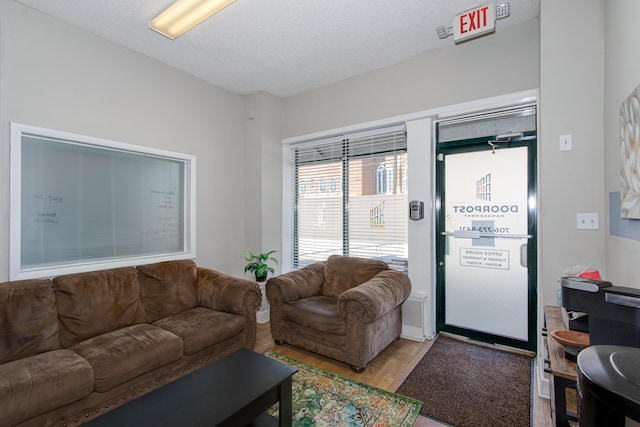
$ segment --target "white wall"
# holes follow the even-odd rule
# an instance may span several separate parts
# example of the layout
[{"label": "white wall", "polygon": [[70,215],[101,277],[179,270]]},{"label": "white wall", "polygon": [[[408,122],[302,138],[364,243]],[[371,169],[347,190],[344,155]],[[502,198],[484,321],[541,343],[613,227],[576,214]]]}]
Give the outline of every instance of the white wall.
[{"label": "white wall", "polygon": [[433,133],[431,118],[414,119],[406,122],[407,135],[407,142],[409,175],[409,182],[425,183],[422,185],[409,185],[408,200],[418,200],[424,202],[424,219],[416,221],[409,221],[408,228],[408,250],[409,274],[412,284],[412,293],[403,306],[403,337],[426,338],[431,338],[435,335],[436,329],[434,314],[431,309],[434,303],[435,293],[435,273],[429,260],[435,260],[435,237],[433,233],[435,222],[435,213],[433,177],[435,172],[424,164],[432,164],[434,152],[432,141]]},{"label": "white wall", "polygon": [[9,221],[9,123],[13,122],[197,155],[197,263],[234,274],[242,274],[245,238],[243,145],[244,141],[244,109],[242,97],[212,86],[172,68],[77,29],[10,0],[0,0],[0,133],[0,254],[0,281],[8,279]]},{"label": "white wall", "polygon": [[520,91],[538,87],[538,20],[533,20],[456,46],[450,38],[451,46],[420,55],[404,62],[362,75],[320,89],[283,99],[283,137],[293,137],[357,124]]},{"label": "white wall", "polygon": [[[640,3],[636,0],[605,1],[605,56],[604,125],[605,193],[605,205],[608,209],[607,194],[612,191],[620,191],[619,132],[619,106],[640,83],[640,56],[637,51],[640,40],[640,27],[637,22],[640,15]],[[613,236],[606,234],[606,264],[607,278],[616,285],[640,288],[640,275],[638,271],[638,263],[640,252],[640,241]],[[608,214],[604,226],[608,231]]]},{"label": "white wall", "polygon": [[[566,269],[575,265],[594,264],[605,275],[605,257],[604,236],[605,232],[604,201],[603,127],[604,31],[602,0],[542,0],[540,20],[540,93],[541,105],[539,141],[540,145],[539,207],[540,253],[539,283],[542,290],[542,304],[557,305],[557,291],[560,287],[558,279]],[[597,212],[600,220],[600,230],[577,230],[576,212]],[[559,151],[559,135],[572,134],[572,151]],[[580,19],[575,18],[579,9]]]},{"label": "white wall", "polygon": [[[566,269],[576,265],[589,264],[596,266],[606,278],[604,238],[605,234],[603,141],[604,24],[603,0],[541,0],[540,23],[540,91],[539,170],[539,292],[538,327],[542,327],[543,305],[557,305],[557,292],[560,288],[559,279]],[[577,230],[576,214],[580,212],[594,212],[599,214],[600,230]],[[572,151],[559,151],[559,136],[572,134]],[[538,363],[538,378],[539,392],[545,396],[548,392],[548,384]],[[542,342],[538,342],[540,363],[543,356]],[[576,19],[578,10],[580,19]]]},{"label": "white wall", "polygon": [[[263,253],[273,250],[278,251],[271,256],[280,262],[276,265],[270,262],[275,271],[279,275],[282,259],[282,217],[281,213],[282,195],[282,151],[280,127],[281,98],[264,92],[258,92],[245,97],[245,161],[243,166],[245,179],[246,232],[245,249],[254,253]],[[261,283],[262,303],[257,314],[258,322],[263,323],[269,320],[269,305],[266,296],[265,283]],[[246,278],[252,278],[248,272]]]},{"label": "white wall", "polygon": [[244,173],[246,178],[247,218],[247,250],[265,252],[278,249],[278,253],[273,256],[280,261],[281,221],[280,209],[282,196],[282,180],[281,111],[281,98],[265,92],[258,92],[245,97],[246,122],[245,129],[245,154]]}]

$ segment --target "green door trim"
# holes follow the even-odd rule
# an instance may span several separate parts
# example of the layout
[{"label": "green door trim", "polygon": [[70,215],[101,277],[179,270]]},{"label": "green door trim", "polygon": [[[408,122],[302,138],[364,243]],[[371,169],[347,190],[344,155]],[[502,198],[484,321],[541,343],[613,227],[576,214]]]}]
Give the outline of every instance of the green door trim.
[{"label": "green door trim", "polygon": [[[486,151],[494,149],[488,142],[493,140],[496,136],[441,143],[436,143],[436,191],[435,200],[436,250],[436,332],[445,332],[465,336],[478,341],[507,346],[530,351],[535,353],[537,348],[537,220],[537,145],[537,137],[535,131],[524,132],[521,137],[499,143],[496,149],[516,147],[527,147],[528,163],[528,233],[531,237],[527,243],[528,281],[528,341],[524,341],[497,335],[446,325],[445,301],[446,293],[444,254],[445,237],[442,233],[445,221],[444,214],[444,156],[466,152]],[[436,126],[436,142],[438,133]]]}]

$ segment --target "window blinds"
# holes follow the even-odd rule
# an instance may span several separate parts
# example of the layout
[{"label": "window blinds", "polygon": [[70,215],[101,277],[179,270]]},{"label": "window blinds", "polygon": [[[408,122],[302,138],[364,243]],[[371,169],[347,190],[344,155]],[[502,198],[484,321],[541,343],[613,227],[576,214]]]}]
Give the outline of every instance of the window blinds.
[{"label": "window blinds", "polygon": [[322,260],[334,254],[380,259],[401,270],[407,270],[407,155],[406,132],[402,126],[296,145],[291,147],[293,170],[290,191],[294,202],[290,212],[293,217],[293,266],[297,268]]}]

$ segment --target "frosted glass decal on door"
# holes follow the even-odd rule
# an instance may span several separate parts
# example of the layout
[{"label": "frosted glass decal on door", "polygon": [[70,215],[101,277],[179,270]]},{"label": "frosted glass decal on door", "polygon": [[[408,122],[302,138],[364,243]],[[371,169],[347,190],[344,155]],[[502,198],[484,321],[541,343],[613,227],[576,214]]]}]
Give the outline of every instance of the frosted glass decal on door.
[{"label": "frosted glass decal on door", "polygon": [[527,147],[517,147],[487,151],[450,154],[445,157],[445,230],[447,243],[445,259],[446,290],[445,307],[445,324],[516,339],[528,340],[528,279],[526,261],[521,255],[526,244],[528,227]]}]

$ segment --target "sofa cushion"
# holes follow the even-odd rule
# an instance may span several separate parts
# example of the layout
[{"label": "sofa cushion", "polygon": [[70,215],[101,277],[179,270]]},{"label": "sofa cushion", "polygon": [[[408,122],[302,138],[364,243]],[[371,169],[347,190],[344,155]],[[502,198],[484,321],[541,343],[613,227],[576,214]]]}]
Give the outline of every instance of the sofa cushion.
[{"label": "sofa cushion", "polygon": [[69,347],[86,339],[121,328],[144,322],[144,308],[140,299],[140,288],[136,270],[132,267],[125,267],[99,271],[59,276],[54,279],[54,286],[58,308],[61,342],[63,347]]},{"label": "sofa cushion", "polygon": [[153,325],[169,331],[179,337],[183,340],[185,354],[193,354],[205,348],[222,342],[225,340],[243,332],[245,316],[216,311],[203,307],[198,307],[172,316],[165,317],[153,323]]},{"label": "sofa cushion", "polygon": [[197,307],[197,266],[192,260],[178,260],[138,266],[137,268],[140,273],[141,287],[141,296],[145,306],[147,323],[152,323],[161,318],[176,314]]},{"label": "sofa cushion", "polygon": [[10,361],[36,355],[48,351],[60,348],[58,322],[55,297],[50,280],[37,279],[0,283],[0,364]]},{"label": "sofa cushion", "polygon": [[336,298],[324,296],[316,296],[302,299],[290,303],[282,304],[283,320],[325,333],[335,335],[346,335],[345,321],[338,313]]},{"label": "sofa cushion", "polygon": [[182,340],[170,332],[148,324],[141,324],[124,328],[101,335],[82,342],[70,348],[88,361],[94,371],[95,391],[104,392],[138,376],[181,358],[183,353]]},{"label": "sofa cushion", "polygon": [[10,362],[0,365],[0,424],[7,425],[14,425],[22,421],[83,398],[91,393],[93,389],[93,371],[88,362],[78,355],[67,349],[60,349]]},{"label": "sofa cushion", "polygon": [[387,263],[382,261],[356,257],[348,257],[336,255],[332,255],[327,260],[324,273],[325,279],[323,286],[323,295],[337,298],[345,291],[365,282],[373,278],[376,274],[389,268]]}]

